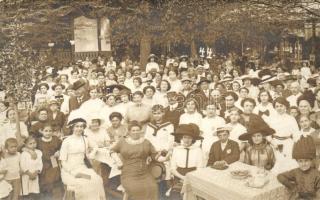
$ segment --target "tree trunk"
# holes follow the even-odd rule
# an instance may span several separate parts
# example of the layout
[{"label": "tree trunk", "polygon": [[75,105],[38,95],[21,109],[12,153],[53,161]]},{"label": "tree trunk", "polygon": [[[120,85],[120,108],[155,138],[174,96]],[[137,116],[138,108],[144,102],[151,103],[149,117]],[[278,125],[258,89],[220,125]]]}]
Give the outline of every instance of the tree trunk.
[{"label": "tree trunk", "polygon": [[191,50],[191,57],[195,58],[196,56],[197,58],[197,51],[196,44],[194,38],[192,38],[190,46]]},{"label": "tree trunk", "polygon": [[145,69],[148,59],[148,57],[151,51],[151,38],[149,34],[145,33],[144,33],[140,41],[140,59],[141,69]]}]

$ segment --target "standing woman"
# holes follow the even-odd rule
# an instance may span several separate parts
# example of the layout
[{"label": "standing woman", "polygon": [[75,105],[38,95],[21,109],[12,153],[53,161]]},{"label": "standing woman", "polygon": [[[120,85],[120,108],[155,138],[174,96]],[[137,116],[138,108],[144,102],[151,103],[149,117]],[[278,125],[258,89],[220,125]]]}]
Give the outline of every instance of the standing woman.
[{"label": "standing woman", "polygon": [[121,183],[124,188],[130,199],[135,200],[158,200],[158,187],[156,181],[149,172],[148,168],[147,161],[149,157],[156,159],[158,156],[156,151],[152,144],[147,140],[141,136],[142,126],[136,121],[132,121],[128,127],[128,137],[119,141],[116,145],[112,147],[113,151],[121,155],[123,164],[121,178]]},{"label": "standing woman", "polygon": [[102,178],[95,173],[93,169],[88,168],[85,163],[86,157],[88,153],[88,143],[87,139],[83,136],[84,130],[86,126],[86,121],[81,118],[77,118],[72,120],[67,125],[70,126],[72,134],[63,141],[60,152],[60,160],[62,165],[61,174],[62,182],[67,186],[67,190],[73,190],[75,193],[75,199],[79,200],[85,200],[89,199],[96,200],[105,200],[105,195]]}]

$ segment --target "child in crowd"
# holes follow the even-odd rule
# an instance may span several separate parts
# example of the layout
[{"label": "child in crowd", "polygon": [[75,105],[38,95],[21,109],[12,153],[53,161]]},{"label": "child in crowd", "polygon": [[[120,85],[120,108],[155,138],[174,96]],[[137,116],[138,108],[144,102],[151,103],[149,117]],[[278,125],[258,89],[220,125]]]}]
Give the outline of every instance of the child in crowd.
[{"label": "child in crowd", "polygon": [[8,170],[7,169],[8,167],[6,162],[3,157],[2,151],[0,149],[0,199],[7,198],[12,190],[12,186],[5,180],[5,176]]},{"label": "child in crowd", "polygon": [[20,154],[18,151],[18,143],[17,139],[13,138],[8,138],[5,142],[5,146],[4,161],[7,165],[5,177],[6,181],[11,184],[13,189],[9,196],[8,200],[18,200],[19,198],[20,193],[21,189],[20,172]]},{"label": "child in crowd", "polygon": [[299,167],[283,173],[279,174],[277,178],[278,178],[279,182],[286,186],[291,192],[292,199],[301,199],[315,200],[320,198],[319,190],[320,188],[320,172],[313,167],[313,161],[316,157],[316,151],[315,146],[312,140],[305,140],[299,142],[299,141],[295,143],[293,149],[292,156],[297,162]]},{"label": "child in crowd", "polygon": [[[20,161],[20,165],[22,174],[21,178],[22,188],[22,195],[27,197],[25,198],[28,199],[37,199],[40,197],[36,194],[40,194],[39,179],[39,175],[41,172],[43,166],[42,159],[42,153],[40,150],[36,149],[37,145],[36,140],[34,137],[30,136],[25,140],[25,146],[26,150],[21,153]],[[34,159],[28,151],[32,151],[36,153],[36,158]]]},{"label": "child in crowd", "polygon": [[58,165],[57,159],[59,156],[59,152],[61,145],[61,140],[53,135],[53,129],[51,124],[47,123],[42,126],[39,131],[43,135],[38,141],[38,146],[37,144],[38,149],[42,152],[42,158],[43,168],[39,178],[40,187],[43,198],[56,199],[61,199],[62,195],[62,186],[60,174],[60,169]]}]

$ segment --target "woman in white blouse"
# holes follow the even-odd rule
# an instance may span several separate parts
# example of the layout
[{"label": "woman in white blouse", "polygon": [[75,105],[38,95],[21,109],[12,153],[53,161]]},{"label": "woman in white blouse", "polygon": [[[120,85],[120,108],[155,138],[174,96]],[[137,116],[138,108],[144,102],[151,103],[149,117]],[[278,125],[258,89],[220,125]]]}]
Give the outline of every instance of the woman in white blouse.
[{"label": "woman in white blouse", "polygon": [[270,94],[267,90],[261,90],[258,96],[258,100],[259,104],[254,108],[253,113],[258,115],[262,117],[267,123],[268,119],[269,121],[271,116],[276,114],[276,112],[272,104],[272,98]]}]

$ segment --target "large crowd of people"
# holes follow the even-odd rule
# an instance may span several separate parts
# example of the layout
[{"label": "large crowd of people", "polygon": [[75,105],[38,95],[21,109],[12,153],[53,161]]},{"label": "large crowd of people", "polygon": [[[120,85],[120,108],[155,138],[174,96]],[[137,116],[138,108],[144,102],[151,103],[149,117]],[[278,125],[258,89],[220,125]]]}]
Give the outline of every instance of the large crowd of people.
[{"label": "large crowd of people", "polygon": [[17,118],[20,111],[13,107],[5,92],[0,103],[0,199],[80,199],[107,199],[110,191],[121,191],[125,198],[136,200],[182,199],[180,192],[186,174],[203,167],[212,167],[216,169],[224,169],[235,162],[242,162],[271,172],[278,175],[278,180],[300,199],[319,199],[320,179],[319,167],[320,147],[320,77],[318,71],[306,61],[284,65],[282,62],[263,63],[258,59],[252,59],[231,55],[220,59],[190,58],[185,55],[178,57],[158,57],[152,54],[149,58],[146,66],[141,66],[129,58],[117,63],[113,57],[79,60],[74,64],[61,67],[48,67],[35,77],[32,98],[32,109],[24,120]]}]

